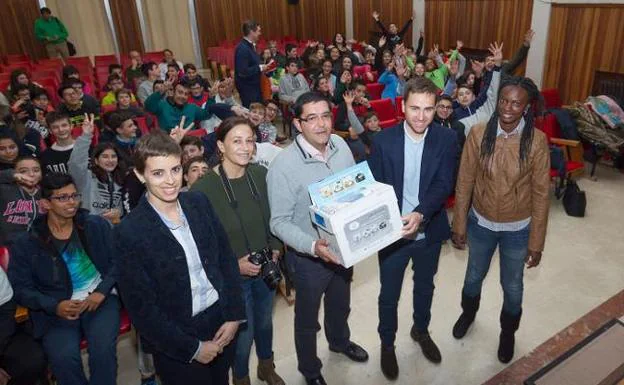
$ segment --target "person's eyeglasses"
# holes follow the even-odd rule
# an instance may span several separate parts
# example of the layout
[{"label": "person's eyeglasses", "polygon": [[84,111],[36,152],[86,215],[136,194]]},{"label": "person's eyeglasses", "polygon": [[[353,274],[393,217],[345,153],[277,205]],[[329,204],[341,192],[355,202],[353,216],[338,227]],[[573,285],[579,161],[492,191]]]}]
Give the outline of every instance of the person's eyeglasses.
[{"label": "person's eyeglasses", "polygon": [[443,110],[452,110],[453,108],[452,106],[448,106],[438,105],[437,108]]},{"label": "person's eyeglasses", "polygon": [[72,194],[65,194],[56,196],[52,196],[48,199],[53,199],[58,201],[61,202],[68,202],[71,200],[77,201],[81,200],[82,194],[80,193],[76,193]]},{"label": "person's eyeglasses", "polygon": [[332,113],[324,113],[326,114],[318,115],[310,115],[306,118],[298,118],[298,120],[302,121],[307,123],[318,124],[322,121],[320,120],[327,121],[331,121],[333,117]]},{"label": "person's eyeglasses", "polygon": [[275,113],[279,112],[279,109],[274,107],[267,107],[267,110],[270,111],[275,112]]}]

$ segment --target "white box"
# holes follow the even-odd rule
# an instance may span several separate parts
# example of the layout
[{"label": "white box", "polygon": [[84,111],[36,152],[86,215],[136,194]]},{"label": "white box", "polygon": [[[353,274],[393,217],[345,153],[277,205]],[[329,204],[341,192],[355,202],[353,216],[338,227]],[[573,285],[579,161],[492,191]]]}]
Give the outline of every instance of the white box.
[{"label": "white box", "polygon": [[342,265],[349,267],[370,256],[401,238],[402,222],[398,206],[396,195],[392,186],[375,181],[367,163],[361,163],[309,186],[309,190],[314,204],[309,208],[312,221],[318,228],[320,237],[328,241],[331,249],[340,259]]}]

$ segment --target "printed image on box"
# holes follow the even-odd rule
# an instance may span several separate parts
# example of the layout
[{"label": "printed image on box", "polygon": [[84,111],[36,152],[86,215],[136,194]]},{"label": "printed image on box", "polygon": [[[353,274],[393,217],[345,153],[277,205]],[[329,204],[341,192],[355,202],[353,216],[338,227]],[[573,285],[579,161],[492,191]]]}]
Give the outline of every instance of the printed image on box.
[{"label": "printed image on box", "polygon": [[392,186],[381,183],[375,181],[368,165],[364,162],[353,166],[316,183],[311,184],[308,188],[313,204],[310,208],[311,219],[319,231],[320,237],[328,241],[332,252],[340,258],[341,263],[347,268],[372,255],[381,249],[391,244],[400,238],[402,225],[397,199]]}]

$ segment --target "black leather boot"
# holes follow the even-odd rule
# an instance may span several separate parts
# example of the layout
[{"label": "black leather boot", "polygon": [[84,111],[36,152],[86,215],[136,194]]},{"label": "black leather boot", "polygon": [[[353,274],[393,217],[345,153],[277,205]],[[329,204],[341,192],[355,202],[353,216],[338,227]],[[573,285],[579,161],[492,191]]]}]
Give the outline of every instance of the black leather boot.
[{"label": "black leather boot", "polygon": [[456,322],[454,326],[452,331],[453,335],[456,339],[460,339],[464,337],[475,318],[480,304],[480,295],[476,297],[468,297],[462,291],[462,296],[461,305],[463,311],[459,318]]},{"label": "black leather boot", "polygon": [[522,313],[522,310],[516,315],[509,314],[502,310],[500,316],[501,331],[499,339],[498,358],[501,363],[509,363],[512,359],[514,354],[515,340],[515,333],[518,329]]}]

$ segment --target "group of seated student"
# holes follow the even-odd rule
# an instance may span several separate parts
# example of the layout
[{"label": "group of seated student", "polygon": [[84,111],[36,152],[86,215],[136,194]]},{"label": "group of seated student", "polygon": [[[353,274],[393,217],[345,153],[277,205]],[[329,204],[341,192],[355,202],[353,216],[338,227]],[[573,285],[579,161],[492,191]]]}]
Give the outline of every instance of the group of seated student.
[{"label": "group of seated student", "polygon": [[[406,47],[402,39],[412,20],[400,31],[394,23],[386,29],[376,12],[372,15],[384,34],[372,44],[347,40],[338,32],[330,44],[311,40],[300,58],[295,45],[287,45],[283,55],[274,40],[262,54],[265,64],[275,59],[279,67],[269,73],[274,97],[243,109],[236,97],[233,78],[209,81],[201,77],[193,64],[184,65],[167,49],[162,62],[144,61],[138,51],[130,51],[131,64],[126,68],[112,64],[101,101],[72,65],[64,66],[58,93],[61,103],[54,108],[46,91],[22,70],[13,71],[0,126],[0,245],[10,249],[8,277],[0,271],[0,323],[6,326],[0,334],[0,383],[32,384],[45,378],[45,357],[58,384],[114,384],[117,377],[116,339],[119,325],[120,292],[139,334],[139,365],[142,383],[155,385],[155,371],[165,384],[198,383],[198,377],[207,376],[207,383],[226,384],[231,365],[235,384],[249,384],[249,359],[252,343],[256,344],[258,378],[270,384],[284,384],[273,363],[272,306],[275,291],[259,277],[260,267],[248,257],[262,251],[276,262],[284,245],[271,231],[267,170],[281,150],[275,121],[283,104],[297,119],[298,131],[304,132],[301,99],[309,98],[311,90],[331,107],[337,109],[332,129],[340,133],[356,161],[368,159],[382,128],[368,96],[366,84],[376,81],[384,85],[381,97],[395,101],[412,79],[427,78],[437,87],[434,122],[457,133],[459,157],[472,127],[498,117],[499,83],[525,60],[533,34],[527,33],[523,45],[510,62],[502,63],[502,44],[493,43],[485,62],[472,60],[469,67],[461,53],[462,41],[445,53],[435,44],[427,56],[421,56],[424,34],[420,35],[417,50]],[[187,262],[192,286],[184,288],[192,301],[166,301],[182,285],[168,274]],[[31,335],[14,322],[15,302],[27,308],[34,327]],[[161,130],[142,136],[134,118],[152,114]],[[88,342],[90,381],[85,377],[80,356],[81,337]],[[159,231],[168,235],[153,245],[138,236]],[[168,262],[155,254],[176,252],[187,255]],[[475,314],[467,314],[458,329],[466,329]],[[143,269],[151,262],[150,270],[159,279],[151,281]],[[356,74],[353,67],[367,64],[371,70]],[[188,228],[212,234],[206,241]],[[196,128],[206,131],[202,136],[186,135]],[[325,384],[321,376],[307,383]],[[453,239],[461,247],[465,239]]]}]

